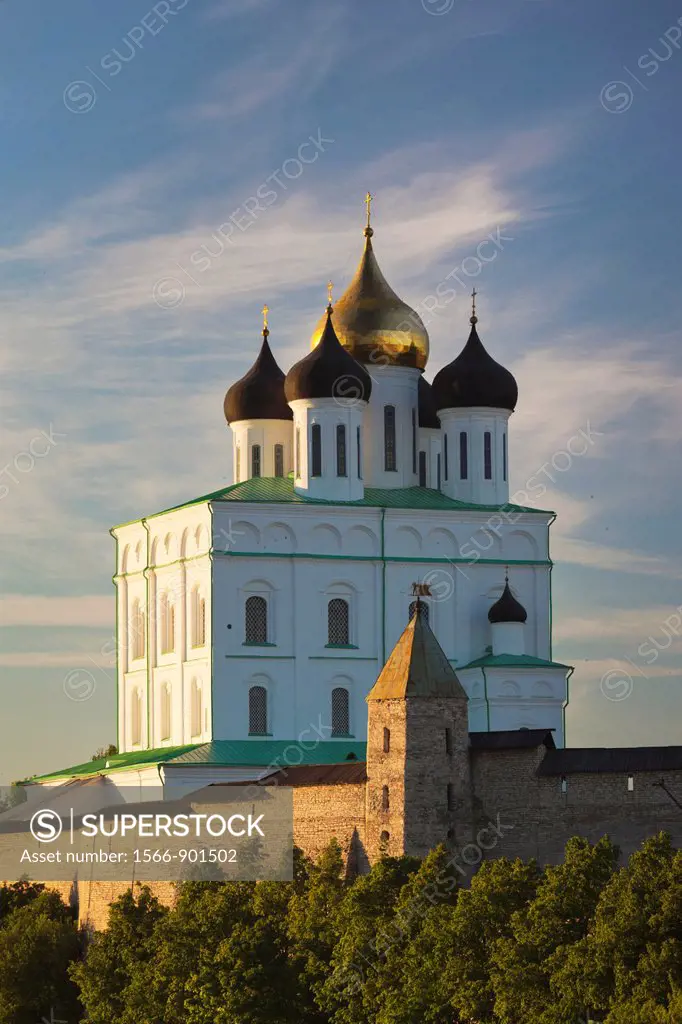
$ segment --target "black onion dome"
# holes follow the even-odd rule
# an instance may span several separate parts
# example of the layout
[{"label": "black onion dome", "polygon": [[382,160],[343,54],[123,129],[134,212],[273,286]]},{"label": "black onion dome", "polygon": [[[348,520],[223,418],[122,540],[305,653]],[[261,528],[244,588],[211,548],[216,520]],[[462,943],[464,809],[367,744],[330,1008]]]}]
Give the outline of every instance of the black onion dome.
[{"label": "black onion dome", "polygon": [[509,586],[508,578],[505,577],[505,586],[502,595],[490,608],[488,614],[488,619],[491,624],[500,623],[525,623],[527,619],[527,613],[525,609],[513,595]]},{"label": "black onion dome", "polygon": [[432,387],[421,375],[418,382],[418,416],[419,426],[423,428],[440,429],[441,424],[438,417]]},{"label": "black onion dome", "polygon": [[268,340],[267,327],[263,332],[263,342],[256,361],[243,377],[232,385],[227,392],[224,401],[224,413],[228,424],[242,420],[263,419],[292,420],[294,415],[287,403],[284,392],[285,375],[278,365],[271,351]]},{"label": "black onion dome", "polygon": [[481,342],[476,329],[476,317],[471,317],[471,333],[464,348],[454,360],[439,371],[433,382],[434,397],[437,410],[479,406],[514,410],[518,397],[518,388],[514,375],[491,357]]},{"label": "black onion dome", "polygon": [[357,401],[368,401],[371,393],[371,378],[363,366],[354,359],[340,343],[332,323],[332,308],[328,306],[326,323],[319,342],[311,352],[291,368],[285,378],[284,391],[287,401],[291,402],[298,399],[335,398],[342,404],[352,404]]}]

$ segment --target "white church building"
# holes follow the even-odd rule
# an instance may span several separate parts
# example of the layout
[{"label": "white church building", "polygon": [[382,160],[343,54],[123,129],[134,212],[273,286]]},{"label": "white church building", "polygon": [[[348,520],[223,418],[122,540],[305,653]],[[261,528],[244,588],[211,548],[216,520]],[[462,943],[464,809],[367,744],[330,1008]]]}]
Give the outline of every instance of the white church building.
[{"label": "white church building", "polygon": [[342,297],[327,309],[313,333],[311,351],[284,374],[275,359],[266,320],[260,350],[251,369],[226,392],[225,413],[232,437],[234,483],[169,510],[115,527],[118,634],[118,756],[106,768],[153,760],[169,762],[176,751],[184,764],[224,766],[231,762],[268,765],[273,751],[309,736],[330,760],[362,755],[368,717],[365,699],[413,611],[413,583],[429,585],[428,620],[469,697],[470,731],[552,728],[557,746],[564,746],[564,718],[571,668],[551,660],[551,566],[547,541],[554,513],[509,504],[509,464],[514,461],[510,420],[518,399],[514,376],[491,357],[478,336],[475,304],[468,339],[457,355],[427,383],[428,334],[420,318],[393,291],[377,265],[368,216],[364,249],[356,274]]}]

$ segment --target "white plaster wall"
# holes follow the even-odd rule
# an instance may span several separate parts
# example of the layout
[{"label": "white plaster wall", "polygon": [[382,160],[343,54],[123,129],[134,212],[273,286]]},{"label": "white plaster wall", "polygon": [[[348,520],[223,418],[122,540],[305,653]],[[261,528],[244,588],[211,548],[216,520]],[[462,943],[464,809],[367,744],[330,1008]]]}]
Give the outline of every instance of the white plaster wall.
[{"label": "white plaster wall", "polygon": [[[413,368],[376,364],[367,364],[366,368],[372,379],[372,391],[365,417],[365,487],[404,488],[418,485],[418,468],[413,467],[412,448],[412,413],[416,416],[418,440],[418,383],[420,371]],[[396,436],[397,468],[395,472],[385,470],[384,447],[384,408],[387,404],[396,408]]]},{"label": "white plaster wall", "polygon": [[[261,466],[260,477],[275,477],[275,444],[284,445],[284,477],[293,469],[292,434],[293,425],[291,420],[260,419],[236,421],[230,425],[233,442],[233,483],[242,482],[252,477],[251,447],[255,444],[261,446]],[[239,480],[237,480],[237,450],[238,446],[240,450]]]},{"label": "white plaster wall", "polygon": [[[508,434],[508,421],[511,413],[507,410],[477,407],[470,408],[439,410],[438,414],[442,424],[442,432],[448,436],[448,474],[442,473],[442,490],[451,497],[464,501],[488,505],[501,505],[509,501],[509,470],[507,454],[507,471],[505,480],[503,450],[504,436]],[[460,468],[460,445],[459,438],[461,430],[468,433],[468,452],[467,479],[461,479]],[[491,432],[491,447],[492,479],[486,480],[484,472],[484,432]]]}]

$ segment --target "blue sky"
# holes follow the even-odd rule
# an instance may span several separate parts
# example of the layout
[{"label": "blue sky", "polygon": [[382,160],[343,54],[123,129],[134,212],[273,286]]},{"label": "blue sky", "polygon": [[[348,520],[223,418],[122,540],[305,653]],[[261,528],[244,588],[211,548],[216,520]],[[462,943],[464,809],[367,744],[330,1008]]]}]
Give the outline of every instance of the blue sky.
[{"label": "blue sky", "polygon": [[[540,478],[549,489],[538,504],[560,514],[553,528],[555,656],[576,665],[567,724],[573,746],[681,743],[682,639],[678,503],[682,408],[679,261],[679,99],[682,87],[681,9],[671,2],[512,0],[398,0],[382,4],[264,0],[172,0],[155,6],[131,0],[108,4],[0,2],[0,124],[2,131],[0,242],[0,609],[0,782],[80,761],[114,738],[113,606],[111,526],[216,488],[229,479],[229,440],[221,410],[225,388],[253,361],[264,300],[271,306],[271,342],[283,367],[301,356],[324,302],[329,275],[343,288],[360,255],[364,191],[374,192],[375,252],[394,287],[428,320],[432,351],[427,378],[459,351],[465,341],[471,284],[479,290],[480,333],[489,348],[519,378],[520,400],[509,434],[513,490]],[[469,279],[478,245],[490,235],[503,239],[495,258]],[[566,460],[558,455],[581,430],[593,431],[587,454]],[[428,312],[436,286],[455,271],[455,297]],[[213,235],[225,223],[233,226],[221,253]],[[258,211],[247,200],[271,192]],[[202,244],[214,254],[197,268]]]}]

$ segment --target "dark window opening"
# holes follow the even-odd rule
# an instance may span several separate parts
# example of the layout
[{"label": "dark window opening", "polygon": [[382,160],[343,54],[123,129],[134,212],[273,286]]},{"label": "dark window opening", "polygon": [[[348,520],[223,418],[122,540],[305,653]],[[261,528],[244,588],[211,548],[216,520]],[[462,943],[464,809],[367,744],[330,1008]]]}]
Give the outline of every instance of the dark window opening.
[{"label": "dark window opening", "polygon": [[384,411],[384,433],[385,455],[385,471],[397,471],[396,442],[396,411],[394,406],[385,406]]},{"label": "dark window opening", "polygon": [[274,463],[275,477],[284,477],[284,447],[281,443],[274,446]]},{"label": "dark window opening", "polygon": [[296,478],[300,478],[301,473],[300,460],[300,427],[296,427],[295,448],[295,474]]},{"label": "dark window opening", "polygon": [[507,437],[506,432],[503,435],[503,447],[502,451],[503,461],[503,481],[507,481]]},{"label": "dark window opening", "polygon": [[440,452],[437,456],[437,489],[440,490],[441,488],[441,456]]},{"label": "dark window opening", "polygon": [[445,727],[445,744],[446,752],[448,755],[452,754],[452,731],[450,727]]},{"label": "dark window opening", "polygon": [[337,468],[337,476],[342,477],[347,476],[346,441],[346,426],[340,423],[336,428],[336,446]]},{"label": "dark window opening", "polygon": [[349,634],[349,605],[346,600],[339,598],[334,598],[328,602],[328,644],[333,645],[347,645],[350,643]]},{"label": "dark window opening", "polygon": [[445,432],[443,439],[443,462],[444,478],[446,482],[448,479],[448,436]]},{"label": "dark window opening", "polygon": [[427,487],[427,459],[425,451],[419,451],[419,486],[423,487]]},{"label": "dark window opening", "polygon": [[250,687],[248,696],[249,704],[249,735],[267,735],[267,692],[265,687],[259,686]]},{"label": "dark window opening", "polygon": [[459,436],[460,460],[460,479],[464,480],[468,479],[468,436],[466,431],[461,431]]},{"label": "dark window opening", "polygon": [[321,427],[318,423],[311,426],[311,476],[319,478],[322,474],[322,448]]},{"label": "dark window opening", "polygon": [[264,597],[256,596],[251,596],[246,600],[245,607],[245,639],[246,643],[263,644],[267,643],[267,603]]},{"label": "dark window opening", "polygon": [[415,475],[417,471],[417,413],[413,408],[412,413],[412,471]]},{"label": "dark window opening", "polygon": [[446,796],[447,802],[447,807],[448,811],[454,811],[454,791],[452,783],[448,783]]},{"label": "dark window opening", "polygon": [[362,479],[362,458],[361,435],[361,429],[359,425],[356,432],[357,440],[357,473],[358,479]]},{"label": "dark window opening", "polygon": [[252,445],[251,452],[251,473],[252,477],[261,477],[261,449],[260,445]]},{"label": "dark window opening", "polygon": [[386,753],[390,752],[390,730],[386,727],[384,727],[383,732],[383,752]]},{"label": "dark window opening", "polygon": [[383,811],[388,811],[390,803],[389,798],[389,787],[385,785],[382,788],[382,802],[381,806]]},{"label": "dark window opening", "polygon": [[331,721],[332,729],[331,733],[332,737],[344,737],[350,735],[349,706],[349,693],[347,689],[343,688],[333,688],[331,696]]},{"label": "dark window opening", "polygon": [[492,441],[490,432],[486,431],[484,434],[484,476],[486,480],[492,479]]}]

